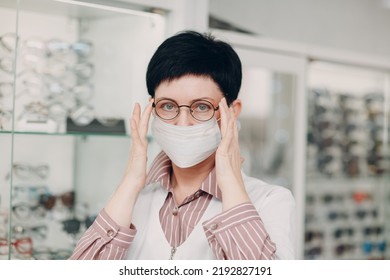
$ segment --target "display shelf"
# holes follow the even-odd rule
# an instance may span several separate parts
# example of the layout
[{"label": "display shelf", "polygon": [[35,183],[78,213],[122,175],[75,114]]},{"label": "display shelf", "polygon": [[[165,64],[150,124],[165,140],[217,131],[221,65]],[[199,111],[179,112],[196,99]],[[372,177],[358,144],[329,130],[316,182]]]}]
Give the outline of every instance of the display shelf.
[{"label": "display shelf", "polygon": [[390,182],[390,144],[388,137],[390,130],[387,126],[390,118],[388,114],[387,91],[385,86],[388,73],[379,69],[372,69],[318,61],[313,61],[308,68],[308,140],[306,178],[305,245],[305,259],[388,259],[389,247],[388,203],[386,199]]},{"label": "display shelf", "polygon": [[164,38],[166,25],[164,13],[154,13],[139,5],[116,1],[79,1],[23,0],[17,1],[5,0],[0,3],[0,34],[1,40],[0,53],[0,153],[4,160],[0,161],[0,259],[66,259],[72,251],[76,241],[102,207],[120,179],[127,163],[127,155],[131,140],[127,121],[135,103],[146,104],[148,99],[144,73],[151,55]]},{"label": "display shelf", "polygon": [[[86,137],[92,136],[112,137],[128,138],[131,136],[127,134],[103,133],[94,133],[88,132],[90,133],[78,132],[57,133],[36,132],[29,132],[9,131],[0,131],[0,134],[4,134],[7,135],[11,134],[20,135],[34,135],[55,136],[70,136],[75,137],[73,136]],[[149,140],[151,140],[151,137],[149,137]]]}]

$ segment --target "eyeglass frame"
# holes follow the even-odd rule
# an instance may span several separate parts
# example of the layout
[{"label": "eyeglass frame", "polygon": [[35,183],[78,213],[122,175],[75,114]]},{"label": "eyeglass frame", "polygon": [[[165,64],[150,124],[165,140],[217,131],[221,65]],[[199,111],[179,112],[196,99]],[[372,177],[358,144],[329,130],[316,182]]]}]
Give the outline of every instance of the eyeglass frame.
[{"label": "eyeglass frame", "polygon": [[[157,101],[158,102],[153,102],[152,105],[155,111],[157,116],[163,120],[169,121],[174,119],[178,117],[179,116],[181,111],[180,108],[183,107],[187,107],[189,110],[190,114],[192,118],[198,121],[205,122],[212,119],[215,115],[215,113],[218,109],[219,111],[219,105],[215,107],[214,106],[210,101],[203,99],[199,99],[195,100],[189,105],[179,105],[175,100],[168,98],[164,98]],[[199,102],[199,101],[206,102],[210,104],[212,109],[213,109],[213,113],[211,117],[209,119],[205,120],[201,120],[197,118],[193,115],[193,111],[191,108],[194,103]],[[159,115],[156,110],[157,104],[165,100],[167,100],[172,102],[177,105],[177,111],[175,116],[171,118],[164,118]]]},{"label": "eyeglass frame", "polygon": [[[0,238],[0,246],[3,247],[9,246],[16,249],[15,250],[20,254],[25,255],[31,255],[32,253],[32,242],[33,244],[31,237],[21,237],[8,243],[8,239],[4,238]],[[22,250],[20,246],[24,245],[23,244],[23,243],[27,243],[29,247],[28,248],[26,251]],[[0,254],[4,255],[8,254],[8,250],[7,253],[5,250],[2,254],[0,250]]]}]

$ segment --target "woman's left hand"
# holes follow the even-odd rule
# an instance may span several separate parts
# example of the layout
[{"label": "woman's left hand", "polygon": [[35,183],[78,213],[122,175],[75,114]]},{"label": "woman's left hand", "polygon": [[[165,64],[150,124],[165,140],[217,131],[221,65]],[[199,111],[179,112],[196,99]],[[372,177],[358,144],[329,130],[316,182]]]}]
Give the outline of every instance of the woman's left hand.
[{"label": "woman's left hand", "polygon": [[240,150],[238,136],[237,120],[233,108],[228,106],[224,97],[219,104],[221,119],[220,127],[222,139],[220,144],[216,152],[216,176],[218,185],[222,192],[223,210],[226,210],[239,204],[250,201],[247,193],[245,187],[241,173],[241,169],[242,159],[240,154]]}]

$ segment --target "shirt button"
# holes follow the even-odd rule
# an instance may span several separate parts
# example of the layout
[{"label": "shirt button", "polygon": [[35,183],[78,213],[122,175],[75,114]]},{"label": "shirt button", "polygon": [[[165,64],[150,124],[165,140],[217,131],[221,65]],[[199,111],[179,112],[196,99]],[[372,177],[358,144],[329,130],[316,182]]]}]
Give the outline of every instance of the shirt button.
[{"label": "shirt button", "polygon": [[108,229],[107,234],[109,237],[113,237],[114,235],[114,231],[113,230],[109,230]]},{"label": "shirt button", "polygon": [[211,224],[209,228],[209,229],[214,230],[215,230],[219,227],[218,226],[217,224]]},{"label": "shirt button", "polygon": [[199,190],[197,193],[196,191],[195,197],[198,198],[201,196],[201,192]]},{"label": "shirt button", "polygon": [[178,214],[178,208],[176,207],[174,207],[172,214],[175,216]]}]

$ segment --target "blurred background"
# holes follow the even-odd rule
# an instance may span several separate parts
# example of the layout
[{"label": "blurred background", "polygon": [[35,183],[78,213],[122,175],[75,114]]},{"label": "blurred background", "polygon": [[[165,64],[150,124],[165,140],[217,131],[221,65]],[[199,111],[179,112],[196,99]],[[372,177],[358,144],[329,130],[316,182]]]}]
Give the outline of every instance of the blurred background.
[{"label": "blurred background", "polygon": [[[296,259],[390,259],[390,122],[390,0],[242,0],[126,0],[116,1],[94,0],[77,1],[65,0],[0,0],[0,259],[67,259],[80,236],[92,222],[118,184],[125,168],[130,141],[128,121],[135,102],[146,104],[148,97],[145,81],[147,63],[158,45],[168,36],[185,29],[209,32],[233,45],[243,63],[243,82],[239,97],[244,105],[241,117],[240,141],[245,173],[271,183],[284,186],[293,192],[297,205]],[[149,158],[153,158],[160,150],[149,134]]]}]

